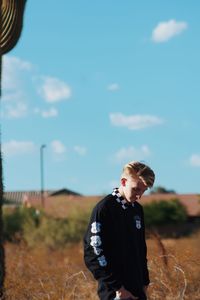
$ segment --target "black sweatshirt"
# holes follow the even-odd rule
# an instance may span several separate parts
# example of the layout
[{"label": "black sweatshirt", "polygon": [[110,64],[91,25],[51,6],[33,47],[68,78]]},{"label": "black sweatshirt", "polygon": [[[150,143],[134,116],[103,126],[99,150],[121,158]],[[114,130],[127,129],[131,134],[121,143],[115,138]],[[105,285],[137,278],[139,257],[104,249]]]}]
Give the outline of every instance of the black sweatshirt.
[{"label": "black sweatshirt", "polygon": [[110,194],[100,201],[93,210],[87,231],[84,238],[84,254],[85,264],[92,273],[95,279],[99,281],[100,285],[102,284],[109,290],[117,291],[122,285],[131,292],[136,295],[140,294],[144,285],[149,285],[149,276],[147,267],[145,235],[143,211],[142,207],[138,202],[134,202],[134,204],[128,204],[119,193],[118,189],[114,189],[112,194]]}]

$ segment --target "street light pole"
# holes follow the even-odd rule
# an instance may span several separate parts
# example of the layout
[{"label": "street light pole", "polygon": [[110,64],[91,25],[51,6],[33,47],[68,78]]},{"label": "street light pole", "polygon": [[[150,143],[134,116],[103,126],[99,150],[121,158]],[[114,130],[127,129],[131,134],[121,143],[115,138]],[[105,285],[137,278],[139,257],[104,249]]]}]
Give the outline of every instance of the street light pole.
[{"label": "street light pole", "polygon": [[45,205],[44,200],[44,158],[43,151],[46,146],[47,145],[42,144],[44,145],[41,145],[40,150],[40,166],[41,182],[41,204],[44,209],[44,203]]}]

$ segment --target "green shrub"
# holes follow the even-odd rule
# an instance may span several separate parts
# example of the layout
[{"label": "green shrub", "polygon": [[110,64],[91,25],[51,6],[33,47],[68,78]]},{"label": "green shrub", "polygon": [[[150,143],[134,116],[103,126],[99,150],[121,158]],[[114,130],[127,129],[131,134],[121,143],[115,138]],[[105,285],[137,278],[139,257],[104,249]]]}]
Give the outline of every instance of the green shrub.
[{"label": "green shrub", "polygon": [[178,199],[172,199],[168,201],[163,200],[157,201],[153,201],[152,203],[144,205],[144,208],[145,222],[147,226],[166,225],[167,224],[175,224],[183,222],[187,219],[187,213],[185,207],[180,203]]},{"label": "green shrub", "polygon": [[90,215],[90,211],[86,212],[82,212],[77,210],[73,210],[68,219],[69,223],[68,226],[68,232],[69,236],[68,237],[71,243],[72,242],[77,242],[81,240],[82,239],[87,227]]},{"label": "green shrub", "polygon": [[23,237],[24,239],[30,247],[33,247],[39,243],[44,245],[50,248],[59,248],[64,246],[70,243],[79,242],[83,237],[84,232],[85,232],[88,220],[88,214],[75,211],[74,213],[70,215],[67,219],[63,219],[55,218],[48,216],[43,216],[38,227],[35,227],[34,224],[30,222],[25,224],[24,229],[24,233]]},{"label": "green shrub", "polygon": [[3,226],[4,224],[3,231],[4,240],[15,241],[19,239],[23,236],[23,230],[26,223],[28,223],[33,222],[34,226],[38,226],[39,224],[39,220],[40,216],[38,215],[38,211],[33,208],[15,207],[17,208],[11,209],[13,210],[8,209],[3,211]]},{"label": "green shrub", "polygon": [[29,222],[30,223],[25,224],[23,237],[24,239],[30,247],[33,247],[39,243],[39,244],[43,244],[48,247],[51,248],[57,248],[62,246],[67,242],[67,238],[68,222],[66,219],[55,219],[51,217],[44,216],[41,220],[39,227],[35,227],[33,223]]},{"label": "green shrub", "polygon": [[4,210],[3,219],[4,217],[4,239],[11,241],[17,241],[24,240],[30,247],[34,247],[38,244],[42,244],[50,248],[57,248],[62,247],[69,243],[79,242],[82,238],[87,226],[89,217],[89,212],[84,212],[75,210],[71,212],[69,218],[57,218],[44,214],[44,212],[37,210],[33,208],[27,208],[19,207],[12,210]]}]

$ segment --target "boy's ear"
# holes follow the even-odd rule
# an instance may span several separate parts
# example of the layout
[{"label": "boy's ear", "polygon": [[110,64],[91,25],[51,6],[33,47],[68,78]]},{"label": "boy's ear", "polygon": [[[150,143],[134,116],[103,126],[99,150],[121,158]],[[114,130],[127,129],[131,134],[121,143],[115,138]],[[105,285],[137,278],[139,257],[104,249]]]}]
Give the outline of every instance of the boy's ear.
[{"label": "boy's ear", "polygon": [[124,186],[126,185],[126,180],[127,182],[126,178],[121,178],[121,185]]}]

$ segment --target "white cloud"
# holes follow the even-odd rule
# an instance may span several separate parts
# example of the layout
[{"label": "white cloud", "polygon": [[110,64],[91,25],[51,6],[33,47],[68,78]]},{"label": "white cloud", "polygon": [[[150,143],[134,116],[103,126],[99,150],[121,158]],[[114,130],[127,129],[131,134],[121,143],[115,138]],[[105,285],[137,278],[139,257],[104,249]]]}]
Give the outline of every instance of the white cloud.
[{"label": "white cloud", "polygon": [[42,111],[42,117],[47,118],[51,117],[55,117],[59,114],[58,113],[57,109],[56,109],[52,107],[51,109],[50,107],[50,109],[46,111]]},{"label": "white cloud", "polygon": [[119,88],[119,84],[115,83],[111,83],[113,84],[108,85],[107,89],[110,91],[115,91],[119,90],[120,86]]},{"label": "white cloud", "polygon": [[25,117],[28,113],[28,109],[27,98],[25,90],[25,81],[30,77],[26,75],[32,71],[33,67],[31,63],[21,59],[17,57],[7,55],[3,57],[2,80],[2,117],[7,118],[18,118]]},{"label": "white cloud", "polygon": [[85,147],[81,146],[74,146],[75,153],[76,151],[79,155],[84,156],[86,154],[87,150]]},{"label": "white cloud", "polygon": [[17,57],[5,55],[3,58],[2,77],[2,90],[11,90],[19,88],[19,87],[21,80],[21,76],[20,76],[22,72],[27,72],[31,71],[33,67],[31,63],[27,61],[21,59]]},{"label": "white cloud", "polygon": [[189,162],[191,166],[196,167],[200,167],[200,154],[195,154],[191,155],[191,157],[189,158]]},{"label": "white cloud", "polygon": [[134,115],[126,116],[121,113],[111,113],[110,116],[110,120],[112,125],[120,127],[125,127],[131,130],[138,130],[149,127],[162,124],[163,122],[163,120],[155,116],[149,115]]},{"label": "white cloud", "polygon": [[40,115],[44,118],[45,118],[57,117],[58,115],[58,113],[57,109],[56,109],[53,107],[52,107],[47,110],[42,110],[38,108],[36,108],[32,111],[35,111],[33,112]]},{"label": "white cloud", "polygon": [[6,103],[7,101],[7,103],[10,102],[14,102],[22,100],[24,97],[23,92],[19,90],[11,90],[13,91],[9,91],[5,93],[3,92],[1,100]]},{"label": "white cloud", "polygon": [[[30,113],[29,104],[33,100],[28,96],[30,92],[28,88],[35,88],[35,84],[40,87],[40,93],[44,98],[48,102],[54,102],[59,101],[63,99],[67,99],[71,97],[71,88],[64,82],[56,78],[52,77],[43,77],[39,74],[35,74],[36,69],[34,65],[29,62],[14,56],[9,56],[7,55],[3,57],[2,82],[2,103],[1,116],[4,118],[19,118],[27,116],[28,112]],[[32,111],[39,114],[44,118],[56,117],[58,115],[58,111],[52,107],[45,110],[37,109]],[[41,79],[42,77],[42,85],[41,83]],[[37,84],[39,79],[39,85]],[[36,93],[39,90],[35,90]]]},{"label": "white cloud", "polygon": [[6,143],[3,143],[2,147],[2,151],[5,156],[8,156],[21,155],[33,153],[36,148],[33,142],[27,141],[20,141],[12,140]]},{"label": "white cloud", "polygon": [[124,147],[120,149],[115,153],[113,157],[115,162],[120,163],[126,161],[138,160],[142,160],[150,155],[150,151],[148,147],[149,146],[144,145],[140,148],[136,148],[132,146],[126,148]]},{"label": "white cloud", "polygon": [[16,118],[15,119],[27,116],[28,112],[28,108],[26,103],[22,102],[16,102],[18,103],[10,104],[6,104],[2,110],[2,117],[10,119]]},{"label": "white cloud", "polygon": [[188,28],[188,24],[185,22],[178,22],[175,20],[172,19],[166,22],[160,22],[153,31],[152,34],[152,40],[157,43],[160,43],[168,41],[170,39],[175,36],[180,34],[185,30]]},{"label": "white cloud", "polygon": [[39,89],[39,94],[48,102],[52,103],[60,101],[65,99],[69,99],[71,97],[72,93],[70,86],[66,83],[62,81],[57,78],[49,77],[44,77],[42,86]]},{"label": "white cloud", "polygon": [[58,140],[55,140],[51,142],[51,146],[53,151],[55,154],[60,154],[58,155],[63,154],[66,152],[66,148],[62,142]]}]

